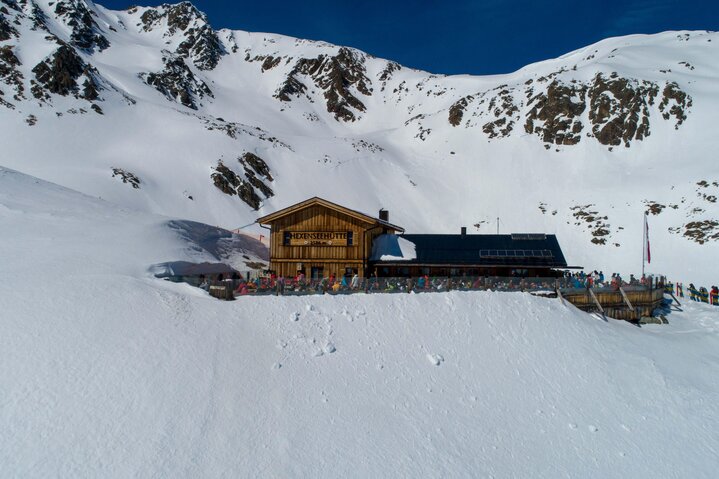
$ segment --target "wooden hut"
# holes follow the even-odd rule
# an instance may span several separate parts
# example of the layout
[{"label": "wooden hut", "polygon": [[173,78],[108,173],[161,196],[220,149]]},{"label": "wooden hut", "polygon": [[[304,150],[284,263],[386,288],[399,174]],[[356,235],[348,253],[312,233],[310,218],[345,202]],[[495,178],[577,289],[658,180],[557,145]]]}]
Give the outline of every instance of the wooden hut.
[{"label": "wooden hut", "polygon": [[287,277],[302,274],[308,279],[317,279],[333,275],[337,278],[354,275],[365,276],[374,238],[383,234],[394,234],[405,230],[388,222],[388,211],[381,210],[378,218],[339,205],[318,197],[314,197],[260,218],[256,222],[270,229],[270,268],[278,275]]}]

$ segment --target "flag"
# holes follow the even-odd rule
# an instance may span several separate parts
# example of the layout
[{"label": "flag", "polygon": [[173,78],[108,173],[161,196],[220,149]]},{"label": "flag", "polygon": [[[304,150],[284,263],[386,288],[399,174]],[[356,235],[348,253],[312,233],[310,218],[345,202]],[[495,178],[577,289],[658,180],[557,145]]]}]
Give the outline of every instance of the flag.
[{"label": "flag", "polygon": [[650,247],[649,234],[647,216],[645,213],[645,229],[646,247],[646,251],[647,263],[651,263],[651,256]]}]

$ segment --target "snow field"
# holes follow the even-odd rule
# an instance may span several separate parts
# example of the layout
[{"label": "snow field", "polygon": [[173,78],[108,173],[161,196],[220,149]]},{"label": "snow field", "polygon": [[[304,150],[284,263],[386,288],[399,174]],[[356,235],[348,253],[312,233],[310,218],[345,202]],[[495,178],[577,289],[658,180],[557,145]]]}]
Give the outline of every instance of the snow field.
[{"label": "snow field", "polygon": [[167,260],[190,260],[196,256],[166,225],[167,219],[127,210],[9,170],[0,169],[0,273],[5,279],[0,286],[0,477],[715,477],[719,390],[719,315],[711,306],[689,302],[669,317],[670,325],[637,327],[618,321],[605,322],[554,301],[517,293],[468,292],[292,297],[243,297],[234,302],[218,302],[196,288],[157,280],[147,274],[148,265]]}]

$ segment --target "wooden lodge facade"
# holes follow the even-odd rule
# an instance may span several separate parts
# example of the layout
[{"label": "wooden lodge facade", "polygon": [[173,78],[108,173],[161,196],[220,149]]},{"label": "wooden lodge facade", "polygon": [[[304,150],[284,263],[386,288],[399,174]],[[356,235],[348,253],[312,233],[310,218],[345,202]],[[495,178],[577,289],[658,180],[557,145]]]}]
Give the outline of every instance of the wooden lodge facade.
[{"label": "wooden lodge facade", "polygon": [[270,268],[279,276],[289,277],[302,273],[308,279],[317,279],[332,276],[339,277],[357,274],[362,277],[368,274],[368,263],[374,238],[383,234],[392,234],[405,231],[400,227],[389,223],[387,213],[381,210],[379,219],[316,197],[307,200],[258,219],[259,225],[270,225]]},{"label": "wooden lodge facade", "polygon": [[537,277],[558,276],[557,270],[568,267],[555,235],[533,234],[501,235],[467,235],[465,227],[459,235],[432,235],[422,234],[404,235],[404,229],[388,222],[388,212],[381,210],[377,218],[336,204],[320,198],[315,197],[257,219],[257,223],[270,229],[270,268],[279,276],[292,277],[301,273],[308,279],[359,275],[365,277],[375,274],[382,276],[415,277],[423,275],[438,276],[524,276]]}]

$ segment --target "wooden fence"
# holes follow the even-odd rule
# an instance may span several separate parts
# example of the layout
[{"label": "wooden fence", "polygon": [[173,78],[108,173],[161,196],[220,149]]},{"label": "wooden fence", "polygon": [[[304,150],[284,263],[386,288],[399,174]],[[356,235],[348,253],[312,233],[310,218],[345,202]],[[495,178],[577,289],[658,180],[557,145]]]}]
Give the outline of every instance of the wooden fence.
[{"label": "wooden fence", "polygon": [[563,299],[571,303],[581,310],[589,312],[598,311],[612,318],[633,321],[638,321],[643,317],[651,316],[653,311],[662,304],[664,297],[664,288],[651,288],[626,290],[619,288],[618,290],[600,289],[586,289],[566,290],[559,293]]}]

